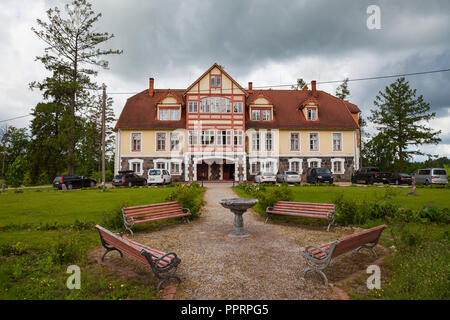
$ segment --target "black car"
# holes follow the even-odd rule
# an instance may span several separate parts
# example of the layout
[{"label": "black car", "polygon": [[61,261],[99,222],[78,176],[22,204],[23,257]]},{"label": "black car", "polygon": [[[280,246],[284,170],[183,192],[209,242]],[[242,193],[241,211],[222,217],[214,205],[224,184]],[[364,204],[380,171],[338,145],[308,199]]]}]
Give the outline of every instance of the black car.
[{"label": "black car", "polygon": [[306,174],[306,182],[309,183],[328,183],[332,184],[334,180],[332,173],[329,168],[308,168]]},{"label": "black car", "polygon": [[390,174],[390,173],[385,172],[381,172],[381,170],[377,167],[363,167],[356,171],[352,174],[351,181],[353,184],[360,183],[370,184],[377,183],[388,183],[388,178]]},{"label": "black car", "polygon": [[112,183],[113,186],[125,186],[129,187],[136,186],[145,186],[147,185],[147,181],[145,178],[138,175],[133,172],[135,171],[127,170],[125,171],[119,171],[117,175],[113,178]]},{"label": "black car", "polygon": [[411,185],[412,183],[412,178],[409,174],[403,173],[393,173],[388,177],[389,183],[397,184],[395,185],[406,184]]},{"label": "black car", "polygon": [[77,188],[89,187],[93,187],[96,186],[96,180],[82,176],[76,175],[68,175],[64,176],[57,176],[53,181],[53,186],[61,190],[63,184],[66,185],[67,189],[70,190]]}]

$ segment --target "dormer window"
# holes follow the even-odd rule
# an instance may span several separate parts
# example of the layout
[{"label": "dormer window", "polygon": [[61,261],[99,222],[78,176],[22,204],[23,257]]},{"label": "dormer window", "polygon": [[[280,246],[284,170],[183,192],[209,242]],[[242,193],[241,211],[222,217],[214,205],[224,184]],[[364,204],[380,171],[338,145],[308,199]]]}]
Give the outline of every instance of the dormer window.
[{"label": "dormer window", "polygon": [[220,88],[221,86],[221,76],[219,75],[212,75],[211,78],[211,88]]},{"label": "dormer window", "polygon": [[175,121],[180,120],[180,113],[178,108],[159,108],[159,120],[161,120],[165,121],[170,120]]},{"label": "dormer window", "polygon": [[252,114],[251,120],[256,121],[261,121],[259,120],[267,121],[272,121],[271,110],[266,108],[264,109],[256,108],[252,108]]},{"label": "dormer window", "polygon": [[317,109],[315,108],[307,108],[307,119],[311,121],[313,121],[317,120]]}]

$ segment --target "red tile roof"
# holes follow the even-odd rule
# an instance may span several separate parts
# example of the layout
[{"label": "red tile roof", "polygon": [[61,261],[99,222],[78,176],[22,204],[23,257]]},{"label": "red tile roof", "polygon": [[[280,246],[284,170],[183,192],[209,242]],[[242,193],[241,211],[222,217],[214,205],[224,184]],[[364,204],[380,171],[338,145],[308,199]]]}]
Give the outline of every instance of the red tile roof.
[{"label": "red tile roof", "polygon": [[[143,91],[129,98],[126,103],[116,124],[115,129],[169,129],[186,128],[186,120],[183,94],[186,90],[182,89],[155,89],[153,97],[148,95],[148,90]],[[163,121],[157,120],[157,111],[156,104],[166,97],[169,93],[173,94],[179,101],[183,101],[183,105],[181,115],[181,119],[178,121]]]},{"label": "red tile roof", "polygon": [[[274,121],[255,121],[249,120],[250,118],[247,109],[246,120],[246,128],[313,129],[356,129],[358,126],[351,114],[360,112],[359,108],[350,102],[341,100],[323,91],[317,91],[318,111],[318,121],[307,121],[304,116],[301,108],[304,102],[311,97],[311,90],[255,90],[248,96],[247,103],[255,100],[258,96],[263,95],[267,97],[274,105]],[[155,89],[155,96],[148,96],[148,89],[128,99],[116,125],[114,129],[169,129],[186,128],[186,114],[185,101],[183,96],[186,91],[185,89]],[[160,102],[168,93],[173,94],[178,100],[183,102],[181,117],[180,121],[163,121],[157,120],[156,104]]]}]

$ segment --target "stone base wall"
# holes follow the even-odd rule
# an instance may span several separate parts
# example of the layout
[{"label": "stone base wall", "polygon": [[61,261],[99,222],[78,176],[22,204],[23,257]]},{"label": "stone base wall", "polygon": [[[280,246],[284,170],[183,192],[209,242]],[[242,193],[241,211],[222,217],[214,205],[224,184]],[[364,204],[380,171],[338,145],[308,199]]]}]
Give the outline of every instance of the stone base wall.
[{"label": "stone base wall", "polygon": [[[156,168],[155,167],[155,165],[154,160],[159,159],[165,159],[170,160],[170,158],[158,157],[122,157],[121,160],[120,165],[120,169],[118,170],[130,170],[129,164],[129,160],[133,160],[135,159],[139,160],[143,160],[143,174],[142,176],[146,178],[148,177],[148,170]],[[171,174],[174,178],[179,177],[181,181],[184,181],[184,173],[185,168],[184,161],[182,161],[180,167],[180,173],[176,175],[175,174]],[[170,172],[170,166],[166,169]]]}]

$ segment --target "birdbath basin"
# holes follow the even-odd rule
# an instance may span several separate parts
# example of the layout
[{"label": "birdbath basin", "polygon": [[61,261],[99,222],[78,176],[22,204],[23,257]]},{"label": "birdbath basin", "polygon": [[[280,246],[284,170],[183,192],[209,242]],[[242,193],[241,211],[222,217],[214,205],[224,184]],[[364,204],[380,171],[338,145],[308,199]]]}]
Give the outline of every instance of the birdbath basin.
[{"label": "birdbath basin", "polygon": [[232,232],[228,236],[232,238],[245,238],[251,236],[244,231],[243,215],[247,209],[252,207],[257,204],[258,200],[257,199],[239,198],[233,198],[231,199],[224,199],[219,201],[220,204],[234,213],[235,216],[234,221],[234,228]]}]

